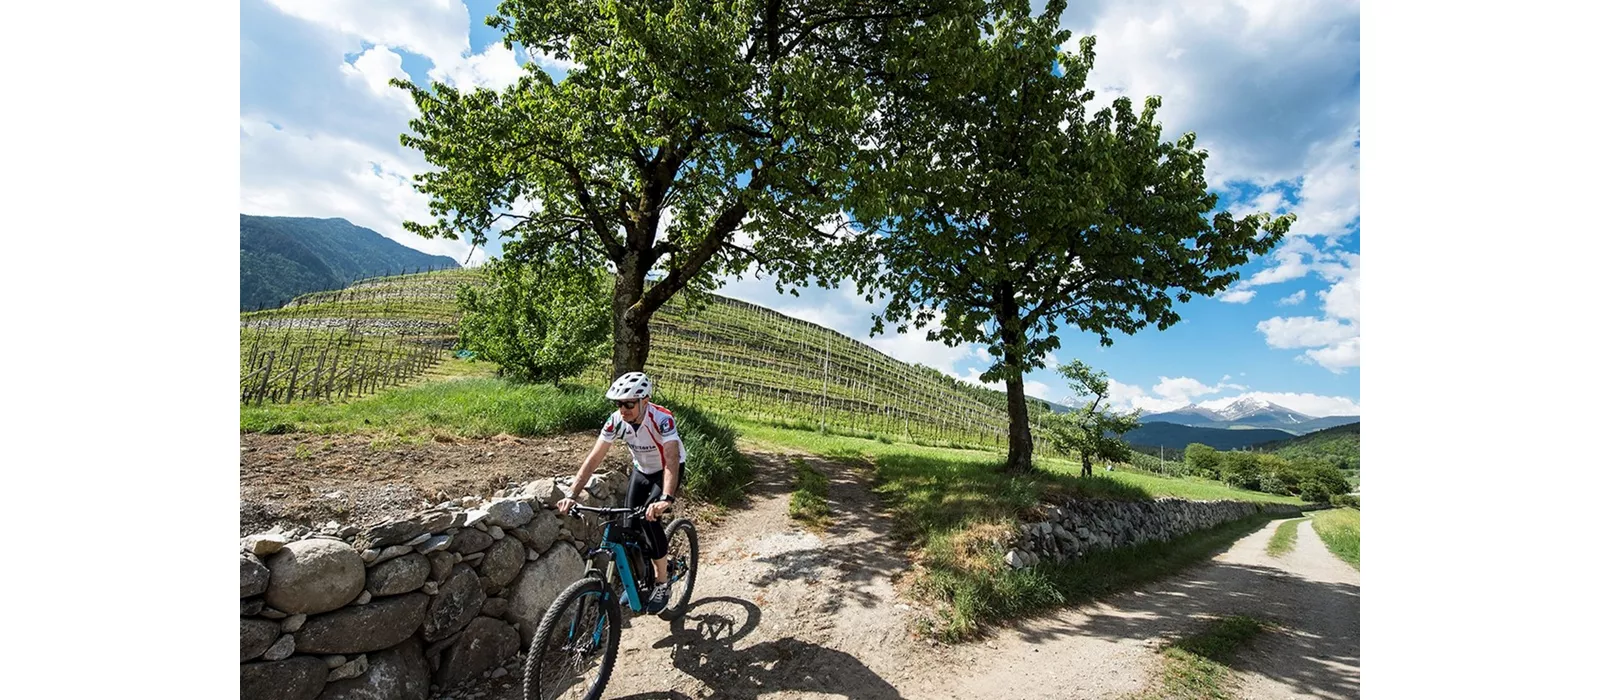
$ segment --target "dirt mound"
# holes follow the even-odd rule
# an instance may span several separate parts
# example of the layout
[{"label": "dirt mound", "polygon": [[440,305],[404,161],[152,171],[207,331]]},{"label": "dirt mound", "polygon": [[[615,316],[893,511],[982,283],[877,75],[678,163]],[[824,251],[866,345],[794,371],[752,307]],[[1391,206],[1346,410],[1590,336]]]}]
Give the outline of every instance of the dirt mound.
[{"label": "dirt mound", "polygon": [[[490,438],[414,444],[367,436],[296,434],[280,435],[240,434],[240,536],[262,531],[280,522],[314,528],[332,520],[348,525],[367,526],[446,500],[471,495],[485,497],[504,487],[546,477],[572,475],[595,442],[596,432],[585,431],[543,438],[523,438],[504,434]],[[631,466],[624,450],[612,450],[601,468],[620,472]]]}]

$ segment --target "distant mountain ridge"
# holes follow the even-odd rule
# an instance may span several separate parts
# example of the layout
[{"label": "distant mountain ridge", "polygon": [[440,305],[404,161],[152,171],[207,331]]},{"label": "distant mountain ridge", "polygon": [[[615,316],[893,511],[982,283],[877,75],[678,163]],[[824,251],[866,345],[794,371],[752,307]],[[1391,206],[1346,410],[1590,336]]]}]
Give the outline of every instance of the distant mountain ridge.
[{"label": "distant mountain ridge", "polygon": [[303,293],[338,288],[358,279],[406,271],[460,268],[460,264],[448,256],[426,254],[396,242],[373,230],[355,225],[342,218],[269,217],[240,214],[240,310],[277,305]]},{"label": "distant mountain ridge", "polygon": [[1302,435],[1327,428],[1359,422],[1360,416],[1338,416],[1314,417],[1255,397],[1241,397],[1220,409],[1213,410],[1192,404],[1170,411],[1145,415],[1140,419],[1145,422],[1164,422],[1196,428],[1227,430],[1250,429],[1275,429],[1294,435]]},{"label": "distant mountain ridge", "polygon": [[1219,450],[1232,450],[1272,442],[1279,442],[1294,438],[1294,434],[1281,430],[1266,428],[1225,429],[1187,426],[1163,421],[1143,421],[1140,427],[1125,434],[1123,439],[1132,446],[1147,448],[1165,448],[1169,455],[1175,450],[1180,452],[1190,443],[1205,444]]}]

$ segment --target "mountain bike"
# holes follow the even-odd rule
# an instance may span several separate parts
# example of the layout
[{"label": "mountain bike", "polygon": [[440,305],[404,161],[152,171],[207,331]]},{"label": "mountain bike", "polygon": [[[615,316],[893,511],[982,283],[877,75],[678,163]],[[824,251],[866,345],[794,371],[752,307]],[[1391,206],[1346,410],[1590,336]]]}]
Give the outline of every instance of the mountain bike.
[{"label": "mountain bike", "polygon": [[[621,627],[621,600],[636,614],[645,613],[645,595],[654,585],[654,567],[644,547],[643,536],[636,524],[646,508],[600,508],[574,505],[570,512],[582,518],[586,512],[605,519],[600,544],[586,553],[586,572],[553,600],[538,626],[525,660],[523,689],[525,700],[564,698],[599,699],[609,679],[616,658]],[[686,611],[697,573],[698,539],[693,523],[686,518],[676,518],[666,527],[669,594],[667,606],[657,615],[666,620],[676,619]]]}]

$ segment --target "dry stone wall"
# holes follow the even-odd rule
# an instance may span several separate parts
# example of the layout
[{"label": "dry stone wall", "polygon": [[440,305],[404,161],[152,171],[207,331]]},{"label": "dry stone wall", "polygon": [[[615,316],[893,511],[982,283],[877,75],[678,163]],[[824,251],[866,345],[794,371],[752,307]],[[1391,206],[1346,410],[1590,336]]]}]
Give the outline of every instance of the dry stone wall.
[{"label": "dry stone wall", "polygon": [[[546,479],[501,492],[487,501],[469,497],[365,529],[331,523],[316,531],[276,529],[241,539],[241,700],[348,700],[374,698],[425,700],[433,690],[508,673],[518,651],[527,645],[550,601],[583,573],[582,551],[598,542],[601,525],[592,518],[561,517],[553,508],[571,481]],[[611,473],[594,476],[587,505],[620,506],[628,482]]]},{"label": "dry stone wall", "polygon": [[1045,559],[1064,562],[1083,557],[1088,551],[1129,546],[1151,541],[1168,541],[1175,537],[1260,513],[1295,515],[1301,512],[1301,506],[1233,501],[1193,501],[1171,498],[1148,501],[1073,500],[1058,506],[1047,506],[1045,521],[1024,524],[1016,538],[1009,544],[1005,559],[1012,568],[1030,568]]}]

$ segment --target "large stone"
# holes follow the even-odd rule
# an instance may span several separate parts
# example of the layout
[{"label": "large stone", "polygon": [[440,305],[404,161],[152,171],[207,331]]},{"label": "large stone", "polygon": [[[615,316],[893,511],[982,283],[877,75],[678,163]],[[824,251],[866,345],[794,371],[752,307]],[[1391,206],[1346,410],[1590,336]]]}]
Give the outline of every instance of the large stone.
[{"label": "large stone", "polygon": [[310,617],[296,635],[296,647],[303,653],[328,654],[357,654],[390,647],[412,635],[422,624],[429,597],[419,592],[379,599],[367,605],[351,607],[325,614]]},{"label": "large stone", "polygon": [[247,661],[261,656],[279,636],[280,632],[279,624],[270,620],[250,619],[241,619],[240,626],[241,661]]},{"label": "large stone", "polygon": [[457,520],[465,520],[464,512],[445,509],[437,509],[424,512],[417,517],[423,531],[430,533],[439,533],[460,524]]},{"label": "large stone", "polygon": [[516,577],[526,559],[525,555],[526,549],[520,541],[513,538],[507,538],[498,541],[489,549],[479,565],[479,570],[493,586],[504,587]]},{"label": "large stone", "polygon": [[480,608],[480,615],[497,618],[503,617],[507,612],[509,605],[509,601],[501,597],[489,597]]},{"label": "large stone", "polygon": [[264,596],[268,605],[283,612],[314,614],[336,609],[355,599],[363,590],[366,568],[359,554],[347,544],[336,540],[312,539],[292,542],[268,559],[267,566],[272,573]]},{"label": "large stone", "polygon": [[447,549],[453,541],[453,536],[449,534],[439,534],[431,537],[421,544],[417,546],[416,551],[420,553],[425,554]]},{"label": "large stone", "polygon": [[485,550],[494,543],[494,539],[486,532],[471,528],[464,528],[454,536],[454,540],[450,546],[449,551],[465,555]]},{"label": "large stone", "polygon": [[403,520],[386,522],[368,529],[365,533],[365,538],[371,547],[381,548],[401,544],[414,538],[424,532],[421,522],[413,520]]},{"label": "large stone", "polygon": [[584,570],[584,562],[576,549],[565,543],[560,543],[553,546],[537,560],[524,566],[517,579],[510,585],[509,606],[505,616],[507,620],[520,624],[523,644],[530,642],[546,609],[556,596],[581,576]]},{"label": "large stone", "polygon": [[369,564],[374,566],[395,558],[408,554],[413,552],[414,548],[409,545],[395,545],[383,548],[375,559]]},{"label": "large stone", "polygon": [[559,520],[560,516],[553,510],[543,510],[527,527],[532,533],[532,541],[528,546],[535,551],[543,553],[557,540],[561,526]]},{"label": "large stone", "polygon": [[411,553],[373,566],[366,574],[366,590],[375,596],[389,596],[417,590],[427,579],[431,569],[428,559],[421,554]]},{"label": "large stone", "polygon": [[240,588],[241,598],[257,595],[266,591],[269,584],[270,571],[255,555],[248,553],[243,553],[240,558]]},{"label": "large stone", "polygon": [[259,614],[264,605],[264,601],[260,598],[251,598],[249,599],[242,599],[240,612],[241,616],[251,616]]},{"label": "large stone", "polygon": [[366,672],[354,678],[329,683],[318,700],[424,700],[428,699],[430,670],[419,642],[414,638],[409,638],[394,647],[369,655]]},{"label": "large stone", "polygon": [[528,484],[517,491],[517,495],[534,499],[547,507],[554,507],[555,503],[566,497],[566,492],[551,479],[540,479]]},{"label": "large stone", "polygon": [[502,528],[513,528],[526,524],[534,518],[535,510],[527,501],[512,499],[507,499],[491,503],[487,509],[488,515],[484,521],[491,526],[498,526]]},{"label": "large stone", "polygon": [[283,546],[287,544],[287,539],[282,533],[275,530],[249,536],[241,540],[241,548],[257,556],[267,556],[281,550]]},{"label": "large stone", "polygon": [[277,661],[289,658],[295,652],[295,645],[293,636],[289,634],[284,634],[278,638],[272,646],[262,655],[262,659],[268,661]]},{"label": "large stone", "polygon": [[432,597],[423,625],[423,641],[436,641],[462,630],[478,613],[486,597],[478,576],[468,565],[458,565],[447,580],[440,585],[438,593]]},{"label": "large stone", "polygon": [[442,687],[448,687],[477,677],[487,671],[492,671],[518,652],[520,645],[519,635],[510,625],[495,619],[478,617],[468,625],[457,642],[443,651],[438,672],[433,681]]},{"label": "large stone", "polygon": [[455,564],[459,562],[459,555],[453,552],[437,551],[427,554],[431,569],[429,577],[430,581],[442,581],[448,577]]},{"label": "large stone", "polygon": [[299,656],[280,661],[241,664],[240,700],[315,700],[325,687],[328,668],[319,657]]},{"label": "large stone", "polygon": [[328,678],[329,683],[357,677],[366,672],[369,664],[368,657],[364,654],[331,669]]}]

